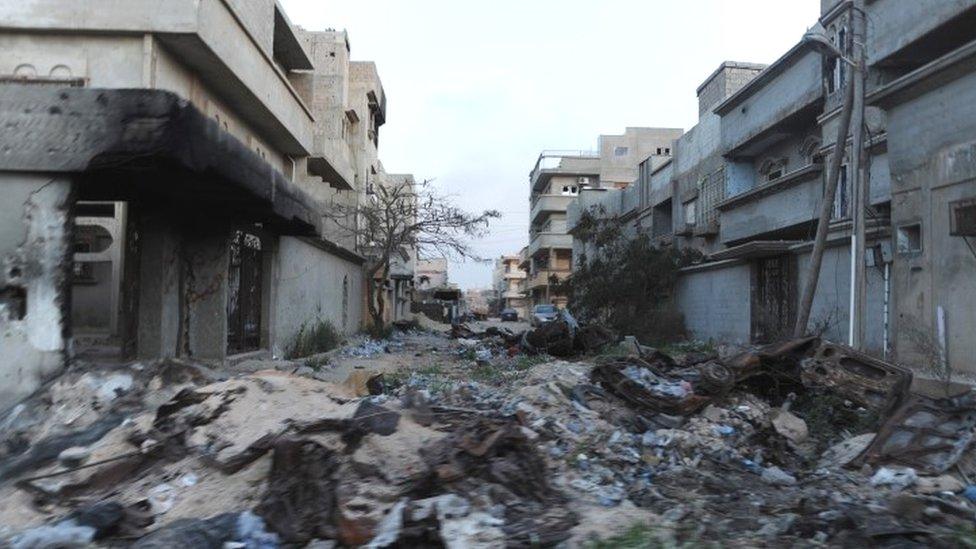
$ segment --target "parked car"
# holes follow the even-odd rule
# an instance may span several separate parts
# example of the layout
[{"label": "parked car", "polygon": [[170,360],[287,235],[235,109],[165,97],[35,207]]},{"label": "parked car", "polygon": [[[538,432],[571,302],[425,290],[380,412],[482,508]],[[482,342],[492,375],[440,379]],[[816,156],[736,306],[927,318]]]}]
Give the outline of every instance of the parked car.
[{"label": "parked car", "polygon": [[518,321],[518,314],[516,310],[512,308],[507,308],[502,310],[500,316],[502,321],[511,321],[513,322]]},{"label": "parked car", "polygon": [[530,321],[533,327],[538,327],[554,320],[558,317],[558,311],[555,305],[537,305],[533,308]]}]

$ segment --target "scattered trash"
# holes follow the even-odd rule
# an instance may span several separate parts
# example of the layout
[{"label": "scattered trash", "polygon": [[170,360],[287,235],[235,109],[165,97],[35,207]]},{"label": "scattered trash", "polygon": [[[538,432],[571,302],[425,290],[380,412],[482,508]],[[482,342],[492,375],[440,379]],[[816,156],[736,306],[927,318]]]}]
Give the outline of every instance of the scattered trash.
[{"label": "scattered trash", "polygon": [[953,398],[934,399],[921,395],[914,394],[884,422],[877,436],[857,460],[872,465],[894,463],[912,467],[926,474],[941,474],[955,464],[973,441],[976,424],[976,390]]},{"label": "scattered trash", "polygon": [[[14,503],[0,508],[0,547],[90,546],[193,547],[268,549],[283,546],[328,547],[413,547],[580,546],[625,534],[633,522],[652,526],[654,543],[675,546],[736,542],[744,546],[875,545],[905,541],[941,547],[972,520],[976,488],[967,477],[976,456],[970,445],[976,423],[976,398],[970,393],[940,400],[908,393],[909,372],[815,337],[798,339],[747,351],[685,342],[667,353],[628,337],[614,347],[615,337],[598,326],[581,324],[566,312],[555,321],[525,333],[456,323],[449,334],[404,330],[385,340],[366,339],[329,355],[330,365],[320,371],[267,360],[227,373],[169,360],[99,373],[78,372],[51,385],[57,389],[13,410],[2,422],[6,440],[0,452],[0,497]],[[102,395],[89,379],[113,380]],[[573,358],[559,361],[541,352]]]}]

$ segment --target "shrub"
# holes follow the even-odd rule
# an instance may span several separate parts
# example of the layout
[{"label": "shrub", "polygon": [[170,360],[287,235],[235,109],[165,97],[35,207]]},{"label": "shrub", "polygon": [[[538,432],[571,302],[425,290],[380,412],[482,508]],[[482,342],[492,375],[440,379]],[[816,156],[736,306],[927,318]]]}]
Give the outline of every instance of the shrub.
[{"label": "shrub", "polygon": [[290,359],[307,357],[312,355],[329,351],[337,347],[342,341],[342,336],[329,320],[319,320],[309,325],[303,324],[285,356]]},{"label": "shrub", "polygon": [[621,334],[637,336],[640,341],[664,342],[680,340],[685,337],[683,319],[674,307],[672,299],[679,269],[700,258],[700,252],[658,246],[645,234],[631,236],[624,233],[620,222],[615,216],[607,217],[602,212],[592,210],[584,213],[577,236],[587,242],[593,244],[598,251],[590,258],[583,254],[578,258],[576,268],[569,282],[573,310],[581,320],[602,324]]}]

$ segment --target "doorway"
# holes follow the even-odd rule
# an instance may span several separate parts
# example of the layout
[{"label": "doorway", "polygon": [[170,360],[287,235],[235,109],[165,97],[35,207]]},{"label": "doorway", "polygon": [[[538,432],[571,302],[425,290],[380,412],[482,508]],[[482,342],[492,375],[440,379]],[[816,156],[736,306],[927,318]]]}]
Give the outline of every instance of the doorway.
[{"label": "doorway", "polygon": [[795,257],[791,255],[778,256],[758,259],[755,263],[753,274],[752,311],[752,339],[754,343],[768,343],[788,338],[791,334],[795,315],[796,289],[796,264]]},{"label": "doorway", "polygon": [[263,273],[262,241],[257,235],[236,229],[231,235],[228,280],[227,318],[228,323],[227,342],[227,354],[237,354],[261,349],[261,333]]}]

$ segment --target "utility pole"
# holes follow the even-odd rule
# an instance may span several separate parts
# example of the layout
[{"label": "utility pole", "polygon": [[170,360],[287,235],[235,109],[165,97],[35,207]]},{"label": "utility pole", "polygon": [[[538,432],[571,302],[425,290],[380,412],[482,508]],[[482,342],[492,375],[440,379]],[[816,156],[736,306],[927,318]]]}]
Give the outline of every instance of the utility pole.
[{"label": "utility pole", "polygon": [[863,5],[865,0],[854,0],[851,14],[853,57],[856,64],[852,68],[852,77],[854,81],[854,98],[852,129],[851,173],[853,177],[852,209],[851,264],[849,346],[862,351],[864,346],[866,298],[866,227],[865,218],[869,200],[864,141],[865,87],[866,74],[865,57],[865,44],[866,32]]},{"label": "utility pole", "polygon": [[[837,133],[818,220],[817,229],[809,264],[807,280],[802,292],[794,328],[794,337],[805,336],[818,283],[829,224],[841,168],[854,109],[855,87],[855,78],[847,78],[845,82],[843,107],[837,129]],[[845,62],[852,66],[857,64],[845,58],[843,52],[831,44],[823,34],[823,27],[809,31],[804,39],[819,51],[836,59],[838,63]]]}]

